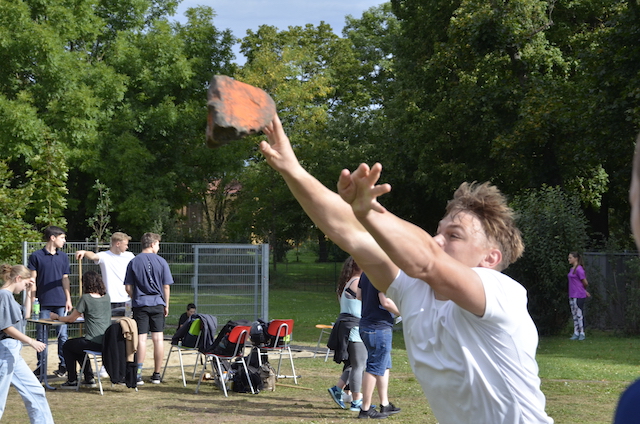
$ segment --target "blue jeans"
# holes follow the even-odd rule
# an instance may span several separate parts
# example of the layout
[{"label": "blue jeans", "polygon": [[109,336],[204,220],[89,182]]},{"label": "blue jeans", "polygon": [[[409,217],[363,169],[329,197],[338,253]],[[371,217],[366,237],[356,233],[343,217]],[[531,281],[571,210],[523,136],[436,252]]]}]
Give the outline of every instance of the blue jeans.
[{"label": "blue jeans", "polygon": [[[68,338],[67,329],[67,324],[56,326],[55,327],[57,333],[58,353],[60,367],[66,367],[63,352],[63,346]],[[66,315],[65,307],[45,307],[43,306],[40,312],[40,318],[47,320],[52,312],[62,316]],[[48,338],[48,334],[45,335],[44,326],[40,325],[36,325],[36,340],[46,343],[46,339]],[[45,352],[37,352],[37,367],[39,368],[44,357]]]},{"label": "blue jeans", "polygon": [[28,413],[31,424],[53,424],[54,422],[46,397],[44,388],[30,369],[20,354],[22,343],[14,339],[8,338],[0,341],[0,420],[3,414],[10,385],[14,386],[22,398]]},{"label": "blue jeans", "polygon": [[366,370],[368,373],[379,376],[383,376],[386,370],[391,368],[392,328],[377,329],[365,328],[360,325],[360,335],[367,350],[368,358],[367,356]]}]

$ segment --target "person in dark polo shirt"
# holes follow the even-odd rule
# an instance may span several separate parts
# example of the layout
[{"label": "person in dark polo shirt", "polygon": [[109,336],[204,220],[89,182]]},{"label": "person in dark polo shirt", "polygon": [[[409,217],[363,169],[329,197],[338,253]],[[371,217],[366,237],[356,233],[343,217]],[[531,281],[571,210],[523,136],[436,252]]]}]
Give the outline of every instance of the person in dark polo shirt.
[{"label": "person in dark polo shirt", "polygon": [[[47,320],[52,312],[62,316],[72,309],[69,278],[70,268],[68,257],[66,253],[60,250],[66,242],[66,234],[62,228],[55,226],[48,226],[44,231],[45,247],[32,253],[28,261],[28,267],[36,281],[35,289],[31,293],[32,299],[37,297],[41,306],[40,317]],[[54,371],[55,376],[62,377],[66,375],[66,367],[63,355],[63,346],[67,339],[67,325],[55,326],[58,338],[58,354],[60,362],[58,369]],[[44,342],[46,335],[42,326],[37,326],[36,340]],[[40,375],[40,368],[44,352],[38,352],[38,358],[37,367],[35,371],[36,375]]]}]

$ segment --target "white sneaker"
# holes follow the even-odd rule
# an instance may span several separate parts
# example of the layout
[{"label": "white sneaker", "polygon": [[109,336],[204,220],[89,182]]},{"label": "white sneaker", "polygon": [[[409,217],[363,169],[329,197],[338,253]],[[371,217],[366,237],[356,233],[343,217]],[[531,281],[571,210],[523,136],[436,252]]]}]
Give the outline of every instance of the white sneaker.
[{"label": "white sneaker", "polygon": [[104,366],[102,366],[99,372],[100,378],[109,378],[109,375],[106,370]]}]

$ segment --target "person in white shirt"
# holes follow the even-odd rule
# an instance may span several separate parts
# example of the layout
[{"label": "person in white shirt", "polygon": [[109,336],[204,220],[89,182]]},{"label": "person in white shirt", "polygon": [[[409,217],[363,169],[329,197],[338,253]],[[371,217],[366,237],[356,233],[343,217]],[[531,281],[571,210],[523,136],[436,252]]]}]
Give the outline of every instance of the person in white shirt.
[{"label": "person in white shirt", "polygon": [[111,237],[110,250],[94,253],[96,252],[81,250],[75,252],[76,259],[80,261],[85,257],[100,266],[102,276],[108,293],[111,299],[111,309],[124,307],[126,302],[130,300],[124,282],[128,263],[134,258],[134,254],[128,251],[128,244],[132,237],[122,232],[115,232]]},{"label": "person in white shirt", "polygon": [[489,184],[463,183],[449,204],[435,236],[393,215],[378,203],[377,198],[392,189],[388,184],[377,185],[382,169],[380,163],[370,167],[362,163],[353,174],[343,169],[338,184],[339,195],[325,187],[300,165],[277,116],[264,130],[269,140],[260,143],[260,149],[270,166],[281,174],[292,193],[315,224],[342,249],[352,255],[377,289],[386,293],[395,302],[404,320],[403,328],[410,364],[440,424],[487,423],[531,424],[554,423],[545,412],[545,397],[541,391],[535,354],[538,342],[537,330],[527,310],[527,295],[523,286],[500,272],[522,255],[524,246],[511,209],[497,188]]}]

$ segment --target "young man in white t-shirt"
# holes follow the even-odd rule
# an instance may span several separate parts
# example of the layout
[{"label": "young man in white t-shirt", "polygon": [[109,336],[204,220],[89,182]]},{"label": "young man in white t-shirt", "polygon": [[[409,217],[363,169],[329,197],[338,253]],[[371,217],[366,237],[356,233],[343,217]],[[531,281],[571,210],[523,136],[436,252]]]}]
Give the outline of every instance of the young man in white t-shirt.
[{"label": "young man in white t-shirt", "polygon": [[511,210],[499,190],[488,184],[462,184],[451,201],[434,238],[418,227],[391,214],[378,203],[377,198],[392,189],[388,184],[376,185],[382,169],[380,163],[370,167],[362,163],[353,174],[343,169],[338,184],[339,195],[328,189],[301,167],[277,116],[264,131],[270,142],[260,142],[260,149],[270,165],[281,174],[293,194],[309,216],[327,236],[355,259],[377,289],[388,294],[403,316],[406,347],[412,368],[423,389],[440,424],[488,423],[533,424],[554,422],[545,412],[545,398],[541,391],[535,355],[538,341],[537,330],[526,308],[526,290],[518,283],[500,272],[520,256],[524,247]]},{"label": "young man in white t-shirt", "polygon": [[111,309],[124,307],[126,302],[131,300],[125,289],[124,281],[128,263],[134,258],[134,254],[128,251],[128,244],[132,237],[122,232],[115,232],[111,237],[111,242],[109,250],[96,253],[95,252],[82,250],[76,251],[76,259],[80,261],[85,257],[100,266],[102,276],[108,293],[111,299]]}]

